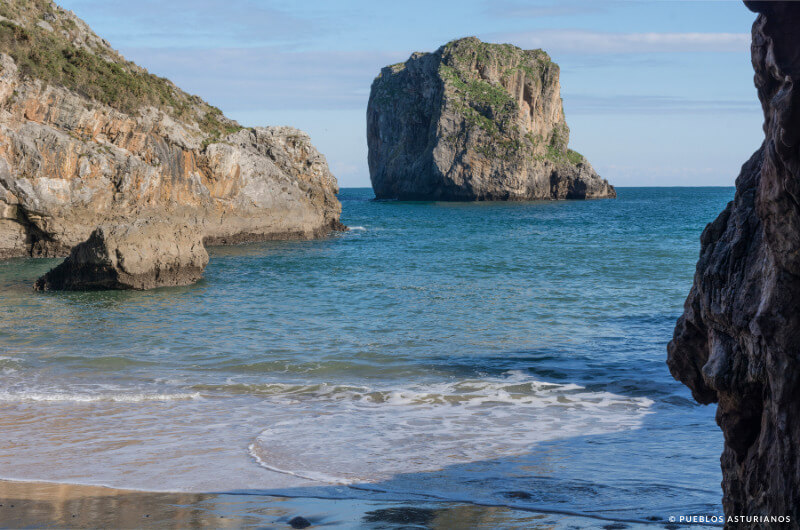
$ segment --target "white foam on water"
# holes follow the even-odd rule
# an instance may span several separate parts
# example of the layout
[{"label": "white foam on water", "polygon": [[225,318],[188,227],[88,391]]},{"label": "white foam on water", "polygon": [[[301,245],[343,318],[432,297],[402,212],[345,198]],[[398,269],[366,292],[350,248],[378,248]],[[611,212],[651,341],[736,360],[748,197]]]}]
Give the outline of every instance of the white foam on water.
[{"label": "white foam on water", "polygon": [[27,391],[7,392],[0,392],[0,402],[61,402],[84,403],[101,402],[132,403],[200,399],[200,393],[112,393],[85,393],[63,392],[45,392]]},{"label": "white foam on water", "polygon": [[0,403],[19,403],[32,402],[76,404],[87,403],[132,403],[198,400],[203,396],[200,391],[161,384],[127,384],[115,382],[96,382],[88,383],[65,377],[55,379],[44,371],[12,370],[0,385]]},{"label": "white foam on water", "polygon": [[283,385],[266,385],[259,390],[272,395],[277,406],[296,410],[290,417],[277,421],[262,432],[249,448],[251,454],[260,465],[270,470],[313,480],[337,484],[382,481],[399,474],[434,471],[449,466],[502,458],[526,453],[538,442],[574,436],[605,434],[621,430],[638,428],[653,402],[646,398],[627,397],[606,392],[593,392],[573,384],[555,384],[534,380],[518,371],[501,378],[467,380],[396,389],[323,385]]},{"label": "white foam on water", "polygon": [[350,226],[348,227],[350,231],[366,231],[367,229],[366,227],[360,226]]},{"label": "white foam on water", "polygon": [[248,446],[248,452],[260,466],[270,471],[303,479],[326,483],[346,485],[353,483],[355,481],[340,478],[322,473],[312,472],[308,472],[298,473],[288,470],[273,467],[268,463],[262,460],[259,452],[255,443]]},{"label": "white foam on water", "polygon": [[23,359],[16,357],[10,356],[0,355],[0,369],[2,369],[2,373],[7,376],[16,373],[22,367]]},{"label": "white foam on water", "polygon": [[[230,378],[215,385],[121,383],[87,384],[30,375],[18,378],[0,391],[0,404],[5,410],[4,438],[13,450],[0,457],[4,478],[67,481],[148,490],[199,491],[248,488],[265,489],[328,484],[377,483],[407,473],[431,472],[447,468],[459,476],[458,465],[476,465],[528,453],[538,442],[574,436],[600,434],[637,428],[651,407],[651,400],[591,391],[574,384],[554,384],[536,380],[518,371],[504,376],[444,381],[422,384],[375,385],[289,382],[249,383],[254,378]],[[59,461],[59,466],[43,467],[41,461]]]}]

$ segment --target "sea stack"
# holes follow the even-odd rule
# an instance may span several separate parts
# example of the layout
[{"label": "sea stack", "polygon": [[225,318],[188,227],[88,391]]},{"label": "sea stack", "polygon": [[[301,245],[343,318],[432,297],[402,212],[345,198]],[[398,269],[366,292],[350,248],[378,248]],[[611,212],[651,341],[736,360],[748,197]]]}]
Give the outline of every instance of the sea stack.
[{"label": "sea stack", "polygon": [[199,280],[209,259],[199,231],[192,224],[178,224],[174,219],[167,223],[156,220],[140,220],[127,224],[100,227],[91,234],[88,240],[73,247],[68,257],[59,265],[40,278],[34,285],[35,290],[141,290],[173,286],[189,285]]},{"label": "sea stack", "polygon": [[249,240],[318,237],[341,227],[337,183],[325,160],[304,132],[288,127],[244,128],[215,107],[125,59],[75,15],[48,0],[11,0],[0,3],[0,258],[16,256],[63,256],[100,226],[130,223],[140,219],[193,219],[197,232],[209,243],[232,243]]},{"label": "sea stack", "polygon": [[[749,8],[759,14],[752,28],[752,61],[758,93],[764,113],[765,140],[760,149],[745,163],[736,182],[736,197],[702,235],[700,255],[692,288],[668,349],[668,365],[673,375],[688,386],[699,403],[718,403],[717,421],[726,437],[721,462],[723,477],[723,504],[727,516],[757,516],[742,526],[753,528],[797,527],[800,516],[800,251],[800,42],[796,36],[800,21],[800,4],[791,2],[745,2]],[[791,523],[778,524],[770,517],[791,517]]]},{"label": "sea stack", "polygon": [[616,196],[615,188],[599,176],[583,156],[568,148],[569,135],[560,95],[559,68],[543,50],[524,50],[509,44],[492,44],[470,37],[450,42],[433,53],[415,53],[405,62],[385,67],[373,82],[367,112],[367,133],[370,175],[376,199],[465,201],[610,198]]}]

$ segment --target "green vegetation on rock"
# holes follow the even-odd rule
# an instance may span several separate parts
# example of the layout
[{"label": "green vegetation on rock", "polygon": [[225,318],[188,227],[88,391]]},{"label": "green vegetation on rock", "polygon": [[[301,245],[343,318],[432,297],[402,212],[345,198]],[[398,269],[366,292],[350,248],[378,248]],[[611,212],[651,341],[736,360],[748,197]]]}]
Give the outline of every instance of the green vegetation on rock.
[{"label": "green vegetation on rock", "polygon": [[513,45],[484,43],[473,36],[451,42],[430,53],[414,53],[406,62],[384,67],[372,85],[367,112],[367,135],[371,181],[377,198],[452,200],[526,200],[544,198],[614,197],[613,187],[600,177],[579,153],[568,149],[569,133],[560,98],[559,67],[541,50],[523,50]]},{"label": "green vegetation on rock", "polygon": [[483,105],[489,105],[493,107],[501,107],[509,104],[515,107],[515,103],[508,92],[501,86],[494,85],[487,81],[473,78],[464,80],[458,74],[452,67],[443,64],[440,68],[441,76],[448,82],[467,100],[476,104]]},{"label": "green vegetation on rock", "polygon": [[[518,156],[553,160],[565,158],[569,131],[556,128],[546,144],[539,134],[534,138],[532,133],[521,134],[517,121],[521,110],[515,98],[503,84],[517,82],[512,77],[522,75],[524,82],[539,92],[544,85],[552,83],[553,74],[557,75],[557,67],[543,50],[524,51],[510,44],[490,44],[471,37],[450,42],[442,48],[442,61],[437,71],[445,86],[445,92],[455,111],[462,115],[466,124],[479,129],[488,135],[487,142],[475,150],[488,158],[507,160]],[[480,73],[485,71],[496,71],[502,82]]]},{"label": "green vegetation on rock", "polygon": [[152,74],[119,56],[110,47],[78,47],[58,31],[51,31],[38,25],[36,19],[45,15],[67,33],[78,31],[76,23],[66,15],[56,18],[54,5],[48,0],[35,0],[29,3],[18,1],[0,4],[0,15],[7,20],[0,20],[0,50],[13,58],[21,75],[49,84],[61,86],[125,113],[132,114],[146,107],[154,107],[179,120],[197,123],[203,132],[215,138],[242,129],[237,123],[224,117],[220,110],[204,102],[201,98],[183,92],[167,79]]}]

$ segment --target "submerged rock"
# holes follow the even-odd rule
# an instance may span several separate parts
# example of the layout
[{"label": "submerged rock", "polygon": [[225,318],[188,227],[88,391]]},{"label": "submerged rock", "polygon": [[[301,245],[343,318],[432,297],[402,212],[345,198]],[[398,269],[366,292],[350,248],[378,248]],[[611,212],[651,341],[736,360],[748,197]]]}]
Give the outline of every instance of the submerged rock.
[{"label": "submerged rock", "polygon": [[759,14],[752,28],[752,62],[755,69],[755,82],[765,117],[765,141],[759,150],[745,163],[736,182],[736,197],[701,236],[701,251],[692,288],[668,349],[668,365],[674,377],[687,385],[699,403],[718,403],[717,420],[726,438],[722,458],[724,508],[727,515],[769,516],[765,519],[749,519],[748,527],[776,527],[771,517],[790,516],[793,528],[800,520],[800,318],[800,92],[800,43],[796,32],[800,24],[800,4],[789,2],[744,2]]},{"label": "submerged rock", "polygon": [[380,199],[435,200],[509,200],[601,198],[617,196],[614,188],[598,175],[583,156],[568,148],[569,134],[560,97],[559,68],[543,50],[523,50],[509,44],[490,44],[471,37],[451,42],[432,53],[414,53],[407,62],[384,67],[372,85],[367,114],[367,132],[370,176],[376,197]]},{"label": "submerged rock", "polygon": [[121,289],[144,290],[158,287],[188,285],[199,280],[208,261],[208,255],[203,244],[202,237],[196,226],[145,220],[130,224],[98,227],[90,236],[88,240],[75,246],[64,261],[39,279],[33,287],[37,290],[84,290]]},{"label": "submerged rock", "polygon": [[211,243],[284,238],[312,238],[341,227],[337,183],[325,160],[304,132],[288,127],[244,128],[207,103],[123,58],[76,16],[47,0],[11,0],[0,3],[0,258],[14,256],[63,256],[98,226],[151,218],[195,217],[198,231]]},{"label": "submerged rock", "polygon": [[289,521],[289,525],[294,529],[303,529],[312,526],[312,523],[305,518],[300,516],[296,516]]}]

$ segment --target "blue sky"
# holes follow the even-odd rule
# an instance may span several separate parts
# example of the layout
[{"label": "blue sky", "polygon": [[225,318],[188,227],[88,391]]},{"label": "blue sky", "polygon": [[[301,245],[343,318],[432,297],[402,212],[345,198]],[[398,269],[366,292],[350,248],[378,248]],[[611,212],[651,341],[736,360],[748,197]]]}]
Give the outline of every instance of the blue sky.
[{"label": "blue sky", "polygon": [[342,186],[370,186],[366,160],[365,113],[370,84],[382,66],[406,59],[413,51],[431,51],[452,39],[474,34],[484,40],[545,49],[561,67],[562,97],[571,134],[571,147],[585,154],[601,175],[620,186],[653,185],[732,185],[741,165],[760,144],[762,118],[754,87],[749,55],[749,31],[755,16],[738,1],[626,1],[412,0],[310,0],[298,1],[248,0],[60,0],[61,5],[74,11],[128,58],[211,102],[245,125],[292,125],[306,130],[326,157]]}]

